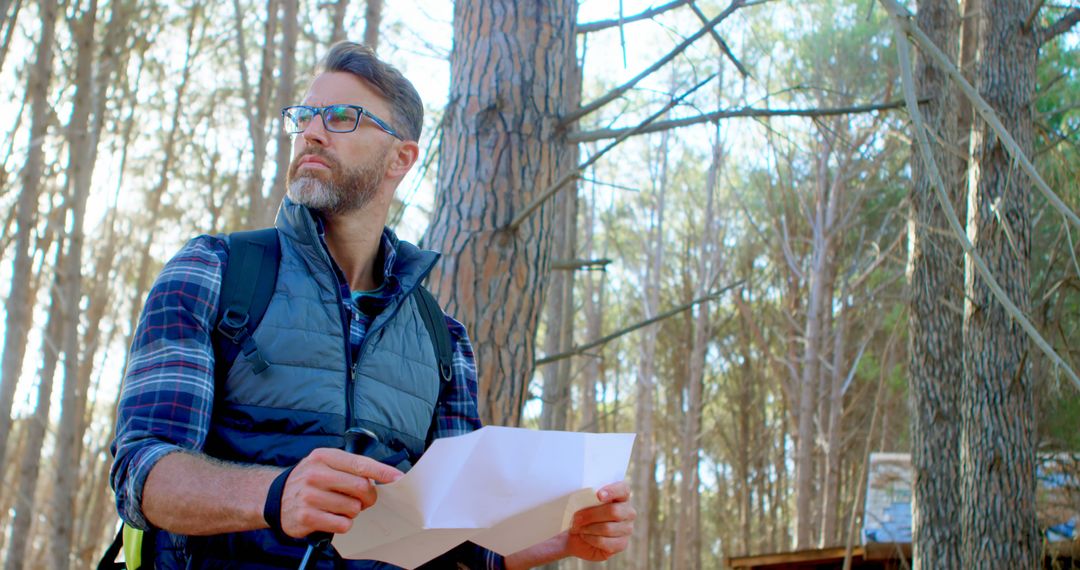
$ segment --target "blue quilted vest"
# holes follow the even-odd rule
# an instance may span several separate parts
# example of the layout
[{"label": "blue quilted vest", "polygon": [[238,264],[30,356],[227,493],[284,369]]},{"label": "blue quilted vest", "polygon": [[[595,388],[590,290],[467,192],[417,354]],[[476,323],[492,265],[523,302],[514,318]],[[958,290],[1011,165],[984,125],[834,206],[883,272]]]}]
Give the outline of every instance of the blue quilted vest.
[{"label": "blue quilted vest", "polygon": [[[276,287],[267,310],[253,336],[262,354],[272,366],[256,375],[243,355],[237,358],[215,400],[212,423],[204,450],[210,456],[233,462],[280,466],[292,466],[318,447],[342,448],[346,428],[365,427],[394,449],[406,449],[414,459],[423,453],[440,389],[440,376],[432,343],[412,293],[431,269],[439,255],[391,237],[396,249],[395,265],[384,283],[393,299],[370,326],[355,363],[349,351],[347,313],[342,304],[333,264],[319,237],[316,223],[308,210],[285,199],[276,219],[282,253]],[[222,568],[265,569],[297,568],[307,546],[304,541],[279,538],[268,529],[203,537],[190,537],[157,531],[156,568]],[[350,569],[395,568],[381,563],[349,560],[343,567]],[[317,568],[336,568],[324,551]]]}]

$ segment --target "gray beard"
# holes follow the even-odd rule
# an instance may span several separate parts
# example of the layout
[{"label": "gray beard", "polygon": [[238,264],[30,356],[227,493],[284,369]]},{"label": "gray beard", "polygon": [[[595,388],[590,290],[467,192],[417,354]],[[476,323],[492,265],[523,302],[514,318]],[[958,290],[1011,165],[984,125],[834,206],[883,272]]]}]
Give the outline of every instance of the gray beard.
[{"label": "gray beard", "polygon": [[288,177],[287,194],[292,201],[325,215],[334,215],[364,208],[375,196],[382,177],[380,172],[374,168],[359,167],[355,169],[342,171],[339,175],[331,170],[326,178],[310,174]]}]

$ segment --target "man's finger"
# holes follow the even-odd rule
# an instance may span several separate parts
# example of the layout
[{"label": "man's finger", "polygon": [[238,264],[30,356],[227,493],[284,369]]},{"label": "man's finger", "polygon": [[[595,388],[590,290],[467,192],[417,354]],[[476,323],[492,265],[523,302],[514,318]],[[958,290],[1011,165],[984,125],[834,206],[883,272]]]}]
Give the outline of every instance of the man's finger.
[{"label": "man's finger", "polygon": [[602,487],[597,493],[597,499],[604,503],[613,502],[625,502],[629,500],[631,494],[629,485],[624,481],[613,483]]},{"label": "man's finger", "polygon": [[328,466],[335,469],[371,479],[378,483],[387,483],[395,481],[405,475],[401,471],[365,456],[351,454],[342,450],[328,450],[323,456]]},{"label": "man's finger", "polygon": [[591,524],[598,523],[628,521],[632,521],[636,519],[636,511],[629,503],[623,502],[618,503],[608,503],[580,510],[574,515],[573,522],[573,527],[580,528]]},{"label": "man's finger", "polygon": [[620,522],[596,523],[570,530],[575,534],[581,535],[611,537],[617,537],[630,536],[633,531],[633,523],[626,521]]}]

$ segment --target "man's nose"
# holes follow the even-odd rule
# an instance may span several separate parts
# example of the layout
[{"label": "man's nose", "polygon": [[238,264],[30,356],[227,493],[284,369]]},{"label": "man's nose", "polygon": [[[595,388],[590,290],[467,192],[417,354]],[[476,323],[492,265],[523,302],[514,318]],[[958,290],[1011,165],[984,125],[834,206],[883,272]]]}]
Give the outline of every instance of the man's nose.
[{"label": "man's nose", "polygon": [[329,135],[326,130],[322,114],[314,115],[301,133],[302,138],[309,144],[317,144],[321,146],[326,146],[328,141]]}]

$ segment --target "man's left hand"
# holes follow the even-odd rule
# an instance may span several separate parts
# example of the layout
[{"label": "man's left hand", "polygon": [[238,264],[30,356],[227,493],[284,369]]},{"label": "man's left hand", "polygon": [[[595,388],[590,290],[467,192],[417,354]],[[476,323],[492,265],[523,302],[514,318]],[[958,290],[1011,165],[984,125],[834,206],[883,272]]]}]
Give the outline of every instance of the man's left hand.
[{"label": "man's left hand", "polygon": [[636,517],[636,511],[629,502],[630,494],[629,486],[623,481],[602,487],[597,493],[597,497],[603,504],[580,510],[574,515],[572,523],[566,537],[566,554],[591,561],[603,561],[626,549],[633,530],[633,522]]}]

